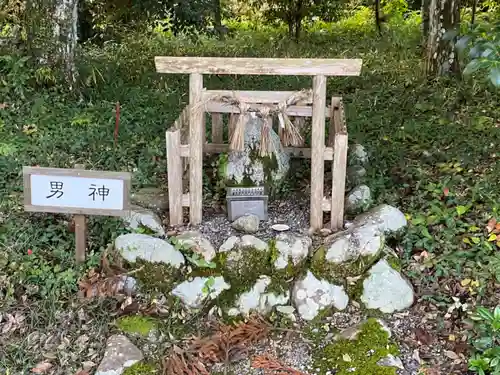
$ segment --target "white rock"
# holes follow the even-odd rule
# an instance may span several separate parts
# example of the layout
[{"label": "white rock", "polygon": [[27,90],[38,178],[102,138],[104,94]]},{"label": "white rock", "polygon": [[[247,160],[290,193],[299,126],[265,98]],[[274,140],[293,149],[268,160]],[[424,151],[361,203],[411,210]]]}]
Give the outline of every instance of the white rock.
[{"label": "white rock", "polygon": [[139,259],[151,262],[162,262],[171,265],[176,268],[178,268],[184,264],[184,256],[168,242],[148,235],[131,233],[118,236],[115,240],[115,247],[120,253],[123,258],[132,263]]},{"label": "white rock", "polygon": [[315,318],[322,309],[333,306],[338,310],[342,310],[347,307],[349,299],[342,286],[331,284],[325,280],[318,280],[309,270],[305,277],[294,284],[293,297],[293,301],[301,317],[305,320],[311,320]]},{"label": "white rock", "polygon": [[370,205],[371,201],[371,193],[370,188],[366,185],[360,185],[351,190],[347,196],[345,200],[345,207],[346,211],[351,212],[356,212],[364,210]]},{"label": "white rock", "polygon": [[275,245],[278,252],[279,253],[274,265],[276,269],[283,269],[287,267],[289,259],[295,265],[299,264],[302,261],[308,256],[312,245],[312,241],[310,237],[287,233],[282,233],[277,236]]},{"label": "white rock", "polygon": [[266,293],[266,289],[271,284],[271,279],[267,276],[261,275],[251,290],[240,295],[237,300],[235,308],[230,310],[231,313],[235,314],[235,310],[238,311],[236,315],[241,314],[245,316],[249,315],[250,312],[255,311],[264,315],[270,312],[274,306],[287,304],[289,300],[289,295],[288,291],[285,295],[277,295],[273,293]]},{"label": "white rock", "polygon": [[209,286],[208,282],[210,278],[208,277],[196,277],[190,281],[185,281],[175,287],[172,292],[173,295],[179,297],[186,306],[195,309],[202,307],[205,300],[207,299],[214,299],[224,291],[230,289],[230,285],[226,283],[223,277],[219,276],[213,278],[213,285]]},{"label": "white rock", "polygon": [[215,256],[216,252],[210,241],[203,236],[200,232],[196,231],[187,231],[175,237],[179,244],[184,248],[193,250],[193,252],[200,254],[207,262],[211,261]]},{"label": "white rock", "polygon": [[142,226],[148,228],[160,236],[165,235],[165,231],[161,219],[153,211],[137,206],[132,206],[130,211],[128,213],[123,219],[126,224],[130,228],[134,230],[138,229]]},{"label": "white rock", "polygon": [[268,244],[264,241],[254,236],[250,235],[245,235],[241,237],[241,241],[239,245],[244,248],[247,247],[251,247],[261,251],[267,251],[268,249]]},{"label": "white rock", "polygon": [[361,144],[354,144],[350,146],[348,150],[349,154],[349,160],[351,165],[355,164],[358,165],[365,165],[367,164],[369,159],[368,154],[365,149]]},{"label": "white rock", "polygon": [[326,246],[325,261],[332,262],[338,264],[349,261],[358,259],[361,256],[377,256],[383,248],[384,244],[384,237],[377,225],[367,225],[369,224],[361,226],[352,226],[347,230],[337,234],[327,242]]},{"label": "white rock", "polygon": [[281,232],[287,231],[291,228],[288,225],[284,224],[275,224],[271,226],[271,230],[272,229],[276,231]]},{"label": "white rock", "polygon": [[219,251],[220,252],[227,252],[233,250],[240,242],[240,241],[239,237],[235,236],[231,236],[220,246]]},{"label": "white rock", "polygon": [[382,259],[369,270],[369,276],[363,281],[363,292],[361,298],[361,302],[363,302],[368,309],[378,309],[384,313],[392,313],[395,311],[400,311],[410,307],[414,301],[414,292],[410,283],[402,277],[400,273],[392,268],[386,260]]},{"label": "white rock", "polygon": [[132,344],[128,338],[123,335],[112,335],[107,341],[106,348],[104,356],[95,373],[95,375],[121,375],[126,368],[130,367],[144,358],[141,352],[136,346]]},{"label": "white rock", "polygon": [[354,221],[354,224],[359,226],[365,224],[370,223],[370,224],[374,223],[379,226],[380,230],[385,233],[391,233],[396,232],[402,229],[407,225],[407,221],[404,214],[400,210],[387,204],[383,204],[373,208],[367,212],[356,217]]},{"label": "white rock", "polygon": [[250,214],[249,214],[241,216],[232,223],[232,227],[237,230],[246,233],[256,233],[259,229],[260,218],[256,215]]}]

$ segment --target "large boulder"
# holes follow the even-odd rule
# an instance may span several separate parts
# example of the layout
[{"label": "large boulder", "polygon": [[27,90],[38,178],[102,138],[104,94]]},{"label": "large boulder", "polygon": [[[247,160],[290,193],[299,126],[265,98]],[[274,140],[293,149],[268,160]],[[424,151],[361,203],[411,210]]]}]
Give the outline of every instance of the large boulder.
[{"label": "large boulder", "polygon": [[367,224],[376,224],[382,232],[388,234],[399,232],[401,230],[407,225],[407,221],[405,215],[397,208],[386,204],[382,204],[373,208],[367,212],[356,217],[353,223],[356,226]]},{"label": "large boulder", "polygon": [[250,117],[245,126],[244,139],[244,150],[240,152],[236,151],[232,151],[227,154],[221,154],[218,163],[219,177],[225,182],[226,186],[267,186],[271,188],[282,182],[287,174],[290,167],[290,157],[282,148],[279,136],[270,128],[269,135],[270,142],[274,151],[269,156],[263,157],[259,155],[260,143],[263,121],[260,117],[254,117]]},{"label": "large boulder", "polygon": [[156,263],[164,263],[176,268],[180,268],[184,263],[184,257],[181,252],[176,249],[169,242],[148,235],[131,233],[118,236],[115,240],[115,247],[124,259],[132,263],[136,262],[139,259],[149,262]]},{"label": "large boulder", "polygon": [[314,319],[324,308],[334,307],[339,310],[343,310],[347,307],[349,299],[342,286],[334,285],[325,280],[320,280],[315,277],[312,272],[307,271],[306,275],[295,283],[293,290],[293,300],[298,312],[303,319],[308,321]]},{"label": "large boulder", "polygon": [[312,261],[312,270],[317,276],[325,278],[331,281],[340,281],[347,277],[352,277],[361,275],[377,260],[384,246],[384,236],[377,225],[371,225],[367,224],[360,226],[354,226],[345,231],[333,235],[326,239],[324,244],[314,253]]},{"label": "large boulder", "polygon": [[363,282],[363,291],[361,297],[361,302],[369,309],[377,309],[384,313],[392,313],[396,311],[400,311],[410,307],[414,301],[414,292],[411,285],[399,272],[392,268],[386,260],[382,259],[369,270],[369,275]]}]

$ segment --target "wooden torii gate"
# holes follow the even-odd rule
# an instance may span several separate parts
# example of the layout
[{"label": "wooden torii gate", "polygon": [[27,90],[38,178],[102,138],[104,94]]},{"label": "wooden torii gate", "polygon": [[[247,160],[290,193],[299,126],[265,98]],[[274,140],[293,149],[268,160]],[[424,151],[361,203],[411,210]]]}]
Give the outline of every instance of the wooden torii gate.
[{"label": "wooden torii gate", "polygon": [[[342,98],[334,97],[329,108],[326,102],[327,76],[360,76],[362,59],[312,59],[264,58],[188,57],[156,57],[155,61],[157,73],[189,74],[189,104],[182,112],[178,120],[166,133],[170,221],[170,225],[181,225],[183,220],[182,207],[189,207],[190,224],[201,224],[202,216],[202,183],[203,153],[226,152],[230,148],[223,141],[223,114],[228,113],[232,116],[241,113],[238,107],[224,104],[210,98],[227,95],[243,100],[254,108],[282,102],[294,92],[272,91],[253,91],[207,90],[203,88],[203,74],[254,75],[293,75],[312,76],[312,95],[298,105],[286,107],[286,114],[295,118],[312,117],[311,148],[301,147],[285,147],[293,156],[311,158],[311,168],[310,226],[314,231],[323,227],[323,211],[331,211],[331,226],[333,230],[341,229],[343,225],[348,136],[346,127]],[[332,160],[333,185],[330,199],[324,196],[324,160]],[[184,193],[182,179],[182,158],[189,158],[189,191]],[[212,126],[212,143],[207,143],[204,112],[211,112]],[[327,145],[325,138],[325,120],[330,117],[330,134]]]}]

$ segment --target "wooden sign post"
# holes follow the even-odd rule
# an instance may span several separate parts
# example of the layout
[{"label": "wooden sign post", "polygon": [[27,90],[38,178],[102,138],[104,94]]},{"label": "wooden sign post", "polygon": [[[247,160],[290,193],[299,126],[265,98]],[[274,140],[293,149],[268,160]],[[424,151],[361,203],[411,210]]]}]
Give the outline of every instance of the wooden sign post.
[{"label": "wooden sign post", "polygon": [[24,191],[24,205],[25,211],[32,212],[63,213],[74,214],[76,251],[76,259],[78,263],[84,262],[87,242],[86,237],[87,232],[86,223],[86,215],[122,216],[126,215],[129,208],[129,199],[131,175],[127,172],[92,171],[80,169],[69,169],[30,167],[23,167]]}]

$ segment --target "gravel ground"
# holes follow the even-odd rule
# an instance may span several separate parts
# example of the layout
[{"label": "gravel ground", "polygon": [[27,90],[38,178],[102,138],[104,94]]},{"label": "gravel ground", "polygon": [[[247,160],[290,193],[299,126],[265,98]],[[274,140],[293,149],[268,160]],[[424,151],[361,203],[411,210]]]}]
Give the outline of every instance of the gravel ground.
[{"label": "gravel ground", "polygon": [[[268,220],[260,222],[260,230],[252,235],[264,240],[268,240],[275,237],[278,233],[270,227],[275,224],[285,224],[289,226],[291,232],[307,234],[309,229],[309,214],[310,204],[309,200],[304,198],[295,197],[291,199],[270,202],[268,208]],[[203,220],[201,225],[188,228],[198,230],[209,239],[216,249],[230,236],[240,236],[243,234],[235,230],[231,227],[231,223],[228,219],[224,209],[225,207],[221,208],[205,207]]]}]

